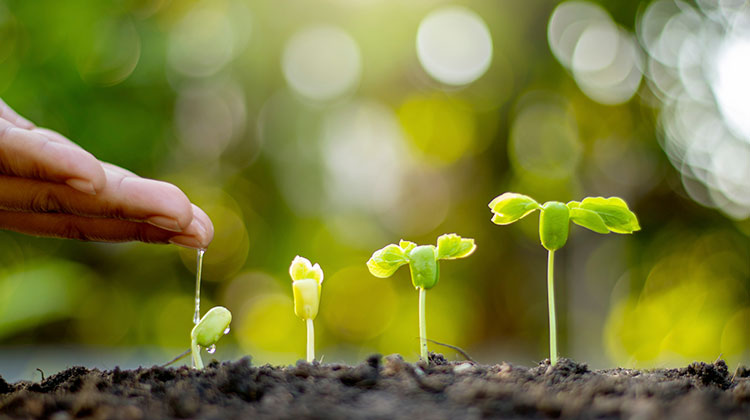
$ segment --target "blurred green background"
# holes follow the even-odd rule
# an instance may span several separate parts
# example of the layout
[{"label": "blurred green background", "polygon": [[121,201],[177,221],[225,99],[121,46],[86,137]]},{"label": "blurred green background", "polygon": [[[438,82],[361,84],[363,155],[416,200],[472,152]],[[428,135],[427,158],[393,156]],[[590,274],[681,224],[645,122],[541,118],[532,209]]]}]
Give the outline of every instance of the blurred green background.
[{"label": "blurred green background", "polygon": [[[594,195],[624,197],[639,217],[643,230],[633,235],[599,235],[574,225],[568,245],[557,253],[557,298],[561,354],[595,366],[669,366],[723,357],[732,365],[750,362],[750,43],[748,2],[490,1],[473,2],[365,0],[350,1],[0,0],[0,97],[28,119],[61,132],[97,156],[145,176],[174,182],[211,216],[217,233],[204,262],[203,310],[220,303],[234,312],[232,333],[219,343],[218,360],[252,354],[256,363],[290,364],[304,357],[304,322],[294,317],[288,266],[297,253],[321,264],[326,276],[316,325],[318,352],[327,361],[355,362],[371,352],[403,354],[409,361],[418,358],[417,297],[405,268],[389,279],[373,278],[364,265],[373,251],[400,239],[430,244],[445,231],[475,238],[479,248],[472,257],[443,265],[440,284],[427,294],[428,337],[462,347],[483,363],[509,361],[529,365],[548,356],[545,253],[537,238],[538,216],[507,227],[492,225],[487,202],[504,191],[517,191],[542,200],[566,201]],[[81,243],[0,232],[0,346],[6,366],[46,367],[44,358],[94,353],[106,368],[130,360],[165,361],[188,346],[196,253],[166,245]],[[456,352],[430,345],[453,359]]]}]

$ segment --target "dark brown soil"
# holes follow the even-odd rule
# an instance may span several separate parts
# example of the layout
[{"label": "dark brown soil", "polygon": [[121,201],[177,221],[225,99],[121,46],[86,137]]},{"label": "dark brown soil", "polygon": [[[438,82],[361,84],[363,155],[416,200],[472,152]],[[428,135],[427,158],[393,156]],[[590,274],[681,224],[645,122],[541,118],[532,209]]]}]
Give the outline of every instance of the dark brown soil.
[{"label": "dark brown soil", "polygon": [[152,419],[175,418],[221,419],[271,418],[278,419],[401,419],[558,418],[608,419],[623,418],[652,419],[750,419],[750,370],[743,368],[731,373],[722,360],[712,364],[694,363],[685,368],[644,371],[621,369],[590,371],[586,365],[563,359],[553,368],[545,361],[531,368],[504,363],[491,366],[446,361],[441,355],[432,354],[430,363],[407,364],[397,355],[382,358],[377,354],[358,366],[300,363],[290,367],[252,366],[250,357],[234,362],[212,363],[202,372],[185,367],[103,371],[74,367],[47,378],[39,383],[23,382],[8,384],[0,377],[0,418],[44,418],[58,420],[74,418],[112,419]]}]

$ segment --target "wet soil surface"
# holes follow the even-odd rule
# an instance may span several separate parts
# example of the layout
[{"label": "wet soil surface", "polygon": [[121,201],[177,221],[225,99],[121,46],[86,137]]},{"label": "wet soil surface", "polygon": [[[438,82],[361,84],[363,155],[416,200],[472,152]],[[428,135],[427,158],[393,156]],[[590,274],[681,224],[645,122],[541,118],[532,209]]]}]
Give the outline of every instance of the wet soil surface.
[{"label": "wet soil surface", "polygon": [[300,363],[287,367],[253,366],[249,357],[234,362],[212,363],[202,372],[185,367],[103,371],[74,367],[49,377],[39,383],[23,382],[9,384],[0,378],[0,418],[41,418],[57,420],[76,418],[109,419],[153,419],[176,418],[219,419],[272,418],[279,419],[452,419],[507,418],[530,419],[563,418],[604,419],[630,418],[645,419],[750,419],[750,370],[743,367],[731,372],[722,360],[712,364],[695,363],[683,368],[645,371],[622,369],[591,371],[584,365],[563,358],[554,368],[545,361],[532,368],[503,363],[489,366],[463,362],[448,362],[441,355],[431,354],[429,363],[406,363],[398,356],[372,356],[358,366]]}]

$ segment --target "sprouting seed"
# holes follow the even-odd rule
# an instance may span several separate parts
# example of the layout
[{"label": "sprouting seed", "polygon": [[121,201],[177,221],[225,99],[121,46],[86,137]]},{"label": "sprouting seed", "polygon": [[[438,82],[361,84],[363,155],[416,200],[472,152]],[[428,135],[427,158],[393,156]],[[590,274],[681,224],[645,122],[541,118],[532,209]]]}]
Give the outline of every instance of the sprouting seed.
[{"label": "sprouting seed", "polygon": [[493,214],[492,222],[499,225],[511,224],[536,210],[541,210],[539,227],[541,244],[548,250],[548,294],[550,341],[550,360],[552,365],[557,364],[557,346],[554,289],[554,252],[564,246],[568,237],[570,221],[598,233],[606,234],[610,232],[628,234],[640,230],[636,215],[629,209],[625,201],[618,197],[588,197],[580,202],[572,201],[565,204],[553,200],[541,205],[529,196],[507,192],[491,200],[489,206]]},{"label": "sprouting seed", "polygon": [[453,233],[441,235],[437,241],[437,246],[429,245],[418,246],[412,242],[401,240],[398,245],[392,244],[374,252],[367,264],[369,270],[374,276],[382,278],[390,277],[402,265],[409,264],[411,273],[412,283],[419,292],[419,324],[420,354],[422,359],[426,361],[428,356],[426,336],[425,305],[426,290],[430,289],[436,285],[439,279],[439,260],[449,260],[467,257],[473,253],[476,248],[474,239],[463,238]]},{"label": "sprouting seed", "polygon": [[292,279],[292,284],[295,310],[295,314],[302,319],[306,321],[307,331],[307,362],[311,363],[315,359],[314,336],[314,328],[313,321],[317,315],[319,307],[322,283],[324,277],[323,272],[318,263],[312,265],[308,259],[300,256],[296,256],[290,266],[289,272]]},{"label": "sprouting seed", "polygon": [[203,369],[204,365],[200,353],[201,347],[205,348],[211,353],[215,352],[215,343],[222,337],[228,333],[232,317],[231,312],[226,308],[221,306],[217,306],[210,309],[193,328],[191,332],[191,351],[194,368]]}]

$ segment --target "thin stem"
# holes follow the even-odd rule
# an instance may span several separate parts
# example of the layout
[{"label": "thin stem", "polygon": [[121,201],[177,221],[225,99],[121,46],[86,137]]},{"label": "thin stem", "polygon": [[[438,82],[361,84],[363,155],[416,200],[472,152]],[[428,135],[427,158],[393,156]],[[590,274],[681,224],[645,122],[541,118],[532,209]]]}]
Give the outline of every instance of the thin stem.
[{"label": "thin stem", "polygon": [[193,367],[197,369],[203,369],[204,367],[202,359],[200,355],[200,347],[194,338],[191,342],[191,351],[193,363]]},{"label": "thin stem", "polygon": [[424,361],[428,361],[428,353],[426,337],[425,306],[426,289],[419,287],[419,311],[420,351],[421,357]]},{"label": "thin stem", "polygon": [[549,317],[550,347],[550,360],[553,367],[557,362],[557,345],[556,322],[555,307],[554,284],[554,251],[550,250],[548,253],[548,295]]},{"label": "thin stem", "polygon": [[315,351],[314,338],[315,340],[314,331],[314,325],[312,319],[306,319],[307,327],[307,362],[312,363],[315,358]]}]

